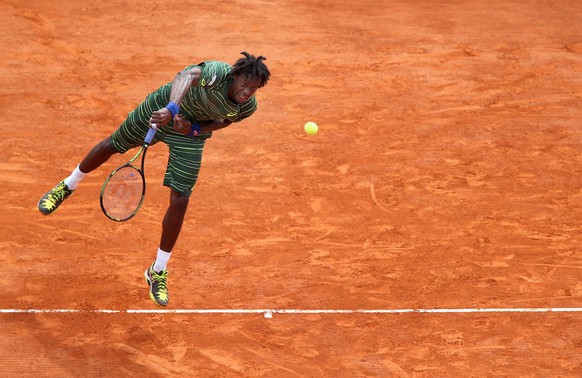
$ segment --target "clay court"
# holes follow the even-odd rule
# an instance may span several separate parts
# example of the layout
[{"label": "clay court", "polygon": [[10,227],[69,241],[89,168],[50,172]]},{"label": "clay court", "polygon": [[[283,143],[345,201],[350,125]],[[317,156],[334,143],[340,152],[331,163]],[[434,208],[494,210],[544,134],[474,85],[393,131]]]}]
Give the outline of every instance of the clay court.
[{"label": "clay court", "polygon": [[[582,377],[582,67],[582,3],[533,0],[484,1],[372,1],[242,0],[231,2],[84,0],[75,2],[1,0],[0,5],[0,101],[5,119],[1,146],[0,363],[6,376],[30,377],[153,376],[176,377]],[[54,215],[44,217],[36,208],[39,197],[71,172],[91,147],[111,133],[146,95],[171,79],[185,66],[209,59],[234,63],[242,50],[265,56],[273,77],[257,94],[260,109],[251,118],[215,133],[206,143],[202,169],[169,269],[170,305],[163,311],[150,301],[142,273],[155,258],[170,190],[161,185],[169,152],[163,143],[150,148],[146,162],[147,198],[136,218],[120,224],[105,218],[99,206],[100,187],[110,171],[132,157],[117,155],[90,175]],[[302,129],[306,121],[317,121],[320,133],[308,136]]]}]

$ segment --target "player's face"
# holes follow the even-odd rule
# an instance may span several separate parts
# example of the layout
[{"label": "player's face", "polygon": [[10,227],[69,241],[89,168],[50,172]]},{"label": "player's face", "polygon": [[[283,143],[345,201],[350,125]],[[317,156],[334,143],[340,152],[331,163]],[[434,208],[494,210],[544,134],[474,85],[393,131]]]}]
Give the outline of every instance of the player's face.
[{"label": "player's face", "polygon": [[229,90],[229,98],[239,104],[246,102],[249,98],[255,94],[260,85],[260,81],[251,79],[247,76],[238,75],[234,77]]}]

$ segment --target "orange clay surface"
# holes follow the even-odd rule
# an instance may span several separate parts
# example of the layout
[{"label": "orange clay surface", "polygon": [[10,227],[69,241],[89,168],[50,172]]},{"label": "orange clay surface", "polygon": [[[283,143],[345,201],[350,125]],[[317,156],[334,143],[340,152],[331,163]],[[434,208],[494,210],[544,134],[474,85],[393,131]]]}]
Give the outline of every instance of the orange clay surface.
[{"label": "orange clay surface", "polygon": [[[220,2],[5,0],[0,2],[0,102],[3,114],[0,171],[0,364],[6,376],[85,377],[89,376],[410,377],[573,377],[582,375],[582,312],[530,313],[519,308],[582,308],[582,33],[582,3],[578,1],[375,1],[247,0]],[[125,310],[157,310],[148,297],[142,273],[154,260],[170,190],[161,185],[169,151],[163,143],[150,149],[146,164],[148,194],[140,214],[122,225],[108,220],[99,210],[99,188],[109,172],[134,154],[118,155],[90,175],[56,213],[45,218],[35,207],[42,194],[70,173],[92,146],[109,135],[147,94],[169,80],[186,65],[211,58],[233,63],[244,50],[267,57],[273,79],[258,92],[259,110],[252,118],[216,133],[207,143],[201,173],[182,232],[169,265],[170,310],[235,309],[359,310],[364,309],[516,309],[507,313],[276,313],[269,320],[260,313],[129,313]],[[14,313],[8,309],[79,310],[75,313]],[[320,133],[311,137],[302,131],[305,121],[317,121]]]}]

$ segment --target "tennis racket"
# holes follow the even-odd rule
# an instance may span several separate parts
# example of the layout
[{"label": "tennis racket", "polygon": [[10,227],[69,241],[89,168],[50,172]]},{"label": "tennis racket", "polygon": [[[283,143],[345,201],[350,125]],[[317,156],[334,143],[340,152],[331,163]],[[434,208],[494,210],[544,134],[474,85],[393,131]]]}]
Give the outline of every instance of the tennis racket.
[{"label": "tennis racket", "polygon": [[[100,197],[100,203],[103,213],[110,219],[119,222],[126,221],[132,218],[138,211],[145,197],[146,182],[144,172],[144,163],[147,150],[157,130],[150,129],[145,138],[143,145],[133,158],[127,163],[119,167],[112,172],[105,181],[102,187]],[[141,154],[141,168],[136,167],[133,163]]]}]

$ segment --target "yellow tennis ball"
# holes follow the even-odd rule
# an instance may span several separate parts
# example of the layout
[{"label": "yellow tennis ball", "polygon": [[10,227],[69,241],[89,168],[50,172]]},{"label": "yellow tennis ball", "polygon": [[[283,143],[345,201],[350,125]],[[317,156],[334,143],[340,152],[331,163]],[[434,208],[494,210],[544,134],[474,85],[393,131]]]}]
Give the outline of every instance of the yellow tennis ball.
[{"label": "yellow tennis ball", "polygon": [[310,121],[306,123],[305,122],[304,128],[305,132],[310,135],[313,135],[317,133],[318,131],[318,127],[316,123],[311,121]]}]

